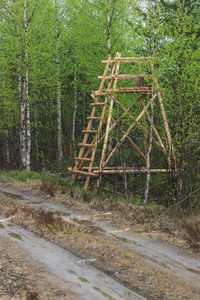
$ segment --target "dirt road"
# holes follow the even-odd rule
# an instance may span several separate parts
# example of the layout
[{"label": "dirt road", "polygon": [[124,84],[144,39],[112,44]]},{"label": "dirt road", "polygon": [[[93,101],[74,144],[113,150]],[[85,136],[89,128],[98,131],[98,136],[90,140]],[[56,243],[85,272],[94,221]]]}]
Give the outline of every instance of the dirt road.
[{"label": "dirt road", "polygon": [[38,237],[34,234],[24,229],[14,225],[10,222],[0,217],[0,222],[2,225],[0,231],[0,237],[9,238],[15,245],[17,249],[17,252],[23,252],[25,259],[34,265],[41,267],[42,266],[45,270],[51,274],[53,274],[56,279],[61,280],[70,288],[70,297],[66,295],[70,300],[71,295],[75,293],[77,299],[81,299],[86,300],[90,299],[99,300],[107,298],[108,299],[114,299],[118,300],[123,299],[132,299],[139,300],[144,298],[131,291],[100,271],[89,265],[92,259],[86,260],[82,260],[66,250],[56,245]]},{"label": "dirt road", "polygon": [[[200,279],[200,264],[199,256],[195,255],[191,255],[171,246],[136,235],[133,230],[125,225],[117,226],[103,219],[102,214],[98,212],[94,213],[76,211],[70,208],[23,191],[1,186],[1,193],[8,198],[11,202],[44,210],[60,217],[75,229],[71,232],[53,236],[50,233],[40,229],[44,237],[54,241],[53,243],[40,238],[26,230],[19,227],[14,226],[4,219],[1,223],[3,227],[0,230],[0,238],[9,239],[19,247],[20,251],[25,251],[32,265],[35,261],[49,273],[70,286],[69,291],[61,291],[62,294],[59,299],[68,299],[67,293],[71,294],[69,299],[142,299],[142,296],[147,299],[200,299],[200,291],[199,287]],[[11,220],[20,225],[24,224],[31,231],[38,233],[36,228],[26,220],[23,221],[14,216]],[[75,256],[70,252],[78,253],[79,257]],[[66,245],[70,251],[66,251]],[[123,287],[124,284],[130,288]],[[110,276],[105,275],[107,272]],[[20,238],[16,238],[17,234]],[[66,268],[66,260],[68,265]],[[64,249],[59,246],[65,247]]]}]

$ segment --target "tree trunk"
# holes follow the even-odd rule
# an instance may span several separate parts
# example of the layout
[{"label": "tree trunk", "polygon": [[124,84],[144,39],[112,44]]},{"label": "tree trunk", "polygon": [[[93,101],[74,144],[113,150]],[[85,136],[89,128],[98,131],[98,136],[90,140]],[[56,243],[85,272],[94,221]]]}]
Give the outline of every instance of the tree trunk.
[{"label": "tree trunk", "polygon": [[[21,82],[21,76],[18,76],[18,86],[20,101],[21,116],[20,127],[20,136],[21,156],[21,168],[26,170],[30,170],[30,158],[31,142],[30,119],[30,115],[29,92],[29,80],[28,75],[29,77],[28,62],[28,17],[27,4],[26,0],[24,2],[24,35],[25,39],[24,48],[23,75],[23,79]],[[18,66],[19,70],[19,75],[20,73],[20,62]],[[22,83],[23,81],[23,85],[22,87]],[[20,90],[23,89],[22,91]]]},{"label": "tree trunk", "polygon": [[62,118],[61,99],[61,91],[60,72],[60,58],[59,49],[60,51],[59,43],[60,37],[58,19],[58,12],[57,3],[55,0],[56,12],[56,68],[57,86],[57,138],[58,156],[58,160],[60,163],[63,159],[62,142]]},{"label": "tree trunk", "polygon": [[75,63],[74,76],[74,106],[73,121],[72,132],[72,136],[73,152],[75,149],[75,134],[76,122],[77,106],[77,76],[76,69],[76,65]]},{"label": "tree trunk", "polygon": [[144,196],[144,201],[145,205],[147,204],[149,193],[149,189],[151,173],[151,168],[150,157],[152,148],[153,134],[154,116],[154,109],[153,104],[154,106],[154,100],[155,96],[153,92],[152,94],[151,111],[151,115],[150,130],[149,141],[149,145],[147,153],[147,158],[146,162],[147,172],[146,184]]},{"label": "tree trunk", "polygon": [[107,0],[107,17],[106,15],[107,21],[107,46],[108,56],[112,55],[111,54],[111,22],[110,9],[111,11],[110,4],[110,0]]},{"label": "tree trunk", "polygon": [[30,113],[30,104],[31,103],[27,102],[26,113],[26,123],[27,129],[26,127],[27,133],[26,131],[27,147],[27,152],[26,169],[29,170],[30,170],[30,162],[31,146],[31,130]]}]

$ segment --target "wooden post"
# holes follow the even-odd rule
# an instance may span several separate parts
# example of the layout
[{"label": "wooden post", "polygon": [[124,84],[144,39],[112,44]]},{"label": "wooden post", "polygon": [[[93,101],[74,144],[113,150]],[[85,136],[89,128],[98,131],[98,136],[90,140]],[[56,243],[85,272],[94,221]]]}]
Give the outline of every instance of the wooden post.
[{"label": "wooden post", "polygon": [[[128,112],[126,112],[129,117],[135,122],[137,123],[137,125],[143,130],[144,134],[145,132],[148,136],[149,134],[146,128],[138,122],[136,118],[133,116],[127,111]],[[153,136],[153,141],[159,146],[163,153],[167,154],[166,150],[159,135],[158,134],[159,143]],[[125,111],[125,109],[121,104],[121,103],[114,98],[114,100],[122,109],[123,110]],[[145,107],[142,102],[141,102],[143,106],[143,110]],[[154,126],[154,128],[156,132],[156,128]],[[147,109],[146,112],[144,113],[147,113]]]},{"label": "wooden post", "polygon": [[[104,86],[106,76],[109,69],[111,58],[112,57],[109,57],[104,71],[102,80],[99,88],[99,92],[101,92]],[[83,145],[80,149],[78,158],[81,159],[83,155],[85,148]],[[77,168],[82,166],[83,162],[82,162],[78,160],[74,168],[74,170],[75,172]],[[86,144],[89,136],[89,133],[85,133],[83,141],[83,144]],[[90,130],[92,125],[93,119],[91,118],[88,123],[87,130]],[[74,172],[71,179],[71,184],[74,184],[76,177],[76,173]],[[94,117],[96,112],[96,106],[94,106],[92,110],[91,117]]]},{"label": "wooden post", "polygon": [[109,155],[107,159],[106,158],[105,166],[111,158],[115,153],[121,144],[126,138],[130,133],[132,129],[133,129],[137,122],[139,122],[139,121],[142,117],[150,105],[154,98],[152,98],[139,115],[135,121],[129,128],[126,133],[120,140],[112,151]]},{"label": "wooden post", "polygon": [[152,99],[153,99],[151,103],[151,111],[150,128],[149,145],[147,153],[146,165],[147,169],[147,175],[145,191],[144,196],[144,203],[146,206],[148,198],[149,194],[149,189],[151,173],[150,157],[152,148],[153,136],[153,131],[154,113],[154,97],[155,99],[154,93],[154,89],[153,87],[152,94]]},{"label": "wooden post", "polygon": [[[102,153],[99,168],[99,177],[97,181],[97,187],[99,187],[101,183],[102,177],[102,176],[101,172],[103,167],[105,163],[106,149],[107,151],[108,142],[109,130],[111,122],[112,112],[114,101],[113,102],[113,97],[110,97],[111,101],[110,100],[110,105],[109,109],[107,122],[106,129],[103,146],[102,151]],[[116,68],[115,75],[117,75],[119,71],[119,63],[118,61]],[[113,89],[117,88],[116,87],[117,81],[117,77],[116,77],[113,85]],[[120,58],[121,54],[117,52],[116,57],[116,58]]]},{"label": "wooden post", "polygon": [[[165,173],[171,170],[171,157],[174,161],[175,171],[177,173],[177,164],[168,124],[167,117],[165,112],[161,93],[158,88],[157,79],[154,74],[142,74],[142,63],[147,62],[151,64],[153,58],[149,57],[145,58],[121,58],[121,54],[117,53],[114,61],[109,57],[107,61],[103,61],[106,65],[103,76],[98,76],[101,81],[100,86],[98,91],[93,91],[91,95],[95,102],[91,104],[93,108],[90,116],[87,128],[83,131],[84,135],[83,142],[79,144],[80,147],[79,156],[75,159],[77,162],[73,170],[73,174],[71,183],[74,183],[77,173],[81,174],[86,176],[85,188],[87,188],[91,176],[98,177],[97,186],[101,186],[102,174],[124,174],[125,182],[125,189],[127,186],[126,173],[147,173],[146,189],[144,202],[147,202],[150,178],[151,173]],[[129,141],[138,154],[146,161],[146,167],[133,168],[126,165],[120,152],[121,162],[121,166],[115,167],[108,167],[106,166],[115,153],[121,146],[125,139]],[[168,154],[166,149],[157,129],[153,123],[153,102],[157,95],[164,125],[170,150]],[[169,169],[152,169],[151,160],[151,151],[157,146],[168,157],[169,165]],[[132,139],[130,134],[135,126],[142,130],[146,141],[149,136],[149,145],[148,150],[145,141],[145,148],[146,156]],[[148,79],[153,79],[153,87],[143,85],[123,87],[117,87],[118,79],[136,79],[138,78],[143,80]],[[109,134],[116,126],[120,129],[123,134],[106,159],[106,155],[108,146]],[[125,108],[115,96],[119,93],[131,93],[140,94],[141,96],[134,100],[129,108]],[[120,63],[139,63],[139,74],[119,74],[119,67]],[[99,166],[93,167],[97,147],[103,140],[102,151]],[[120,122],[126,114],[133,122],[126,131],[122,127]],[[132,107],[140,100],[142,110],[137,117],[134,117],[131,112]],[[116,104],[122,111],[121,115],[116,120],[112,117],[114,104]],[[101,131],[104,123],[108,101],[109,101],[109,106],[105,133],[100,137]],[[180,194],[181,185],[180,176],[177,175],[178,193]],[[143,99],[152,93],[152,98],[148,100],[147,104],[143,103]],[[92,126],[94,120],[99,120],[98,127],[94,129]],[[100,116],[96,114],[98,106],[102,109]],[[88,142],[90,133],[94,135],[90,142]],[[150,132],[146,126],[148,120],[150,124]],[[112,63],[112,69],[111,74],[107,74]],[[106,79],[108,82],[107,88],[104,87]],[[147,112],[151,105],[151,115]],[[98,100],[104,96],[104,102]],[[143,119],[143,123],[141,125],[141,119]],[[153,63],[151,68],[154,70]]]}]

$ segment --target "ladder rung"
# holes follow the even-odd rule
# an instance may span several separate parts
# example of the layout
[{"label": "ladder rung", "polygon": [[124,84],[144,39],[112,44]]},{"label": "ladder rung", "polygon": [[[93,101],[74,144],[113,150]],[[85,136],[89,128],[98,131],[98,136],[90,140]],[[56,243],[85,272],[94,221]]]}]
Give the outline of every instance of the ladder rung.
[{"label": "ladder rung", "polygon": [[[93,93],[94,97],[97,96],[107,96],[108,93],[104,92],[94,91]],[[112,90],[109,91],[114,92]]]},{"label": "ladder rung", "polygon": [[106,102],[99,102],[97,103],[92,103],[89,105],[96,106],[102,106],[106,105]]},{"label": "ladder rung", "polygon": [[85,129],[87,130],[82,130],[83,133],[97,133],[97,130],[91,130]]},{"label": "ladder rung", "polygon": [[83,161],[90,161],[88,162],[92,161],[92,158],[83,158],[75,157],[74,160]]},{"label": "ladder rung", "polygon": [[76,173],[88,176],[92,176],[95,177],[99,175],[97,174],[96,174],[89,172],[81,171],[77,170],[73,170],[73,173]]},{"label": "ladder rung", "polygon": [[79,143],[78,145],[81,147],[91,147],[95,148],[98,146],[95,144],[89,144]]},{"label": "ladder rung", "polygon": [[101,117],[87,117],[88,120],[93,120],[94,119],[95,120],[103,118]]},{"label": "ladder rung", "polygon": [[[149,62],[157,60],[157,57],[124,57],[126,58],[121,57],[119,58],[115,58],[115,59],[110,61],[110,64],[114,64],[118,62],[125,63],[138,63],[146,61],[148,62],[149,60]],[[107,63],[107,60],[102,60],[102,63]]]}]

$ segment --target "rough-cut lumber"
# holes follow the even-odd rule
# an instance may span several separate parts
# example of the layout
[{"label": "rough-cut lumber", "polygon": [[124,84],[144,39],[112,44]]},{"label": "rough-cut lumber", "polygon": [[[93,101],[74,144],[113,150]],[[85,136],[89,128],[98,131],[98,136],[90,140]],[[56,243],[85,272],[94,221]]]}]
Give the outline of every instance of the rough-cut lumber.
[{"label": "rough-cut lumber", "polygon": [[144,94],[142,93],[148,94],[146,93],[151,93],[152,87],[124,87],[122,88],[115,88],[114,90],[112,89],[103,89],[105,90],[101,92],[97,91],[94,91],[93,94],[95,96],[100,96],[113,95],[115,93],[140,93]]},{"label": "rough-cut lumber", "polygon": [[[106,129],[103,146],[102,151],[102,153],[99,167],[100,173],[105,163],[105,159],[108,143],[109,130],[111,122],[112,114],[113,107],[114,103],[113,99],[111,98],[110,104],[107,121]],[[102,177],[101,175],[100,175],[97,182],[97,187],[99,187],[101,183]],[[119,63],[117,63],[116,68],[115,75],[117,75],[119,71]],[[115,89],[117,84],[117,78],[116,76],[113,84],[113,88]],[[117,58],[121,56],[121,54],[117,52],[116,56]]]},{"label": "rough-cut lumber", "polygon": [[77,144],[81,147],[97,147],[97,145],[95,144],[90,144],[82,143]]},{"label": "rough-cut lumber", "polygon": [[[114,167],[110,168],[108,167],[104,167],[101,171],[102,174],[122,174],[124,173],[124,169],[122,165],[121,167]],[[126,167],[125,172],[128,173],[147,173],[147,168],[140,168]],[[150,169],[151,173],[156,173],[163,174],[171,172],[171,170],[167,169]],[[98,167],[93,167],[92,170],[93,174],[98,174],[99,172],[99,171]],[[87,170],[87,167],[83,167],[84,170]]]},{"label": "rough-cut lumber", "polygon": [[82,174],[83,175],[96,177],[98,175],[91,172],[84,171],[78,170],[73,170],[74,173],[78,174]]},{"label": "rough-cut lumber", "polygon": [[[127,166],[125,170],[124,169],[124,168],[120,170],[104,170],[104,168],[101,172],[103,174],[123,174],[124,172],[129,173],[147,173],[147,170],[133,169],[132,170],[127,168]],[[166,169],[151,169],[150,172],[156,174],[154,173],[163,174],[168,173],[170,172]],[[100,172],[98,170],[93,170],[94,173],[97,174]]]},{"label": "rough-cut lumber", "polygon": [[[153,78],[153,74],[117,74],[119,75],[107,76],[106,75],[106,80],[116,79],[115,78],[117,77],[119,79],[136,79],[138,78],[151,79]],[[98,76],[98,79],[102,80],[103,76]],[[161,75],[157,76],[159,77],[163,76]]]},{"label": "rough-cut lumber", "polygon": [[[102,169],[102,173],[105,174],[113,174],[117,173],[119,174],[123,174],[124,170],[123,166],[117,166],[115,167],[105,167]],[[147,169],[144,167],[138,168],[130,167],[126,167],[126,172],[129,173],[147,173]],[[173,170],[167,169],[150,169],[151,173],[158,173],[162,174],[169,173]],[[99,173],[99,167],[92,167],[91,177],[92,176],[97,176]],[[85,171],[88,170],[89,167],[84,167],[81,169],[85,170],[83,175],[87,175],[89,173]],[[72,171],[72,168],[70,167],[69,166],[68,171]],[[79,173],[82,171],[77,171],[75,172]]]},{"label": "rough-cut lumber", "polygon": [[99,91],[101,92],[97,91],[93,91],[92,95],[93,93],[93,97],[99,96],[98,97],[102,96],[106,96],[110,93],[111,95],[113,92],[113,90],[109,89],[107,89],[106,92]]},{"label": "rough-cut lumber", "polygon": [[[163,149],[166,151],[166,150],[163,143],[157,130],[155,126],[153,124],[153,129],[158,140],[158,141]],[[148,112],[149,111],[146,111],[146,115],[148,119],[149,122],[151,122],[151,118]],[[141,102],[142,107],[144,108],[144,104]]]},{"label": "rough-cut lumber", "polygon": [[[158,58],[152,57],[128,57],[124,58],[115,58],[114,60],[110,60],[110,64],[114,64],[118,62],[123,63],[136,63],[150,61],[154,60],[154,61]],[[102,63],[107,63],[107,60],[102,60]]]},{"label": "rough-cut lumber", "polygon": [[111,152],[107,158],[106,162],[104,163],[107,164],[108,162],[115,153],[120,146],[126,138],[130,133],[131,131],[139,120],[141,119],[145,112],[148,108],[153,100],[153,98],[152,98],[139,115],[136,120],[137,121],[133,123],[129,128],[126,133],[120,140],[116,145],[114,149]]},{"label": "rough-cut lumber", "polygon": [[[117,122],[120,122],[127,113],[134,107],[137,102],[142,100],[144,97],[144,95],[139,96],[133,103],[132,103],[130,107],[126,109],[125,108],[121,108],[125,111],[124,112],[117,120]],[[109,128],[109,132],[115,128],[117,124],[115,123]],[[98,144],[104,139],[105,135],[105,134],[98,140]],[[114,97],[113,100],[118,103],[116,99]]]},{"label": "rough-cut lumber", "polygon": [[[104,107],[103,105],[101,117],[99,122],[99,126],[97,131],[97,135],[93,138],[91,143],[97,143],[98,141],[102,126],[103,126],[104,118],[106,110],[106,104]],[[91,153],[92,152],[91,162],[90,166],[92,166],[94,160],[95,152],[96,148],[90,148],[92,147],[88,148],[84,156],[84,158],[87,158]],[[86,179],[84,188],[87,188],[89,183],[90,178],[89,175]],[[111,74],[112,76],[115,73],[116,65],[113,65],[113,66]],[[113,80],[109,81],[108,88],[110,88],[112,84],[112,81]],[[108,96],[104,98],[107,105],[107,103],[109,98]],[[96,102],[98,98],[94,97],[94,99]],[[82,163],[81,166],[82,168]]]},{"label": "rough-cut lumber", "polygon": [[83,133],[97,133],[97,130],[89,130],[85,129],[87,130],[82,130]]},{"label": "rough-cut lumber", "polygon": [[[149,134],[147,130],[143,125],[138,122],[136,118],[129,113],[130,112],[126,110],[119,101],[114,98],[114,101],[119,105],[121,109],[125,111],[128,116],[135,122],[137,123],[138,127],[140,127],[143,131],[148,137]],[[167,153],[165,148],[161,140],[161,144],[159,140],[159,143],[153,136],[153,142],[158,146],[159,146],[162,151],[162,152],[166,154]],[[140,102],[141,102],[144,110],[145,107],[141,100]],[[144,113],[147,113],[147,109],[146,112]]]},{"label": "rough-cut lumber", "polygon": [[[99,88],[99,92],[101,92],[104,86],[106,76],[110,66],[110,63],[111,57],[109,56],[103,75],[103,79],[102,80]],[[90,130],[92,126],[93,119],[95,115],[96,111],[96,106],[94,106],[92,110],[91,116],[88,123],[87,130]],[[77,170],[78,167],[80,170],[83,164],[83,161],[78,160],[74,168],[74,170]],[[88,140],[89,134],[90,133],[85,133],[84,136],[82,144],[86,144]],[[85,147],[81,146],[78,157],[80,158],[83,156],[85,149]],[[76,177],[76,172],[74,171],[72,175],[71,183],[72,185],[75,181]],[[98,102],[99,98],[98,98],[94,100],[97,102]],[[94,152],[96,148],[97,147],[93,148],[93,152]],[[90,164],[92,167],[93,162],[91,162]],[[89,183],[89,180],[88,181]]]},{"label": "rough-cut lumber", "polygon": [[[108,97],[106,95],[105,101],[105,105],[103,106],[101,116],[99,120],[99,124],[97,132],[94,138],[93,139],[92,143],[96,144],[97,146],[97,143],[104,120],[106,109],[106,105],[108,101]],[[92,150],[91,161],[89,164],[89,168],[88,171],[91,172],[93,165],[94,160],[96,152],[96,148],[88,148],[86,155],[89,153],[90,153],[90,149],[94,149]],[[101,92],[103,88],[106,76],[106,74],[104,71],[103,83],[103,85],[101,81],[99,92]],[[85,183],[84,188],[88,188],[90,177],[91,176],[87,176],[86,179]],[[113,75],[115,71],[116,66],[115,64],[112,68],[111,76],[112,75]],[[94,97],[95,103],[99,103],[98,102],[100,98],[101,97]],[[112,84],[112,79],[109,83],[108,88],[110,88]],[[93,108],[96,107],[95,105]]]},{"label": "rough-cut lumber", "polygon": [[86,118],[89,120],[97,120],[103,118],[101,117],[102,116],[98,117],[91,116]]},{"label": "rough-cut lumber", "polygon": [[149,93],[147,92],[151,93],[152,89],[152,87],[125,87],[121,88],[118,88],[114,90],[114,92],[123,93]]},{"label": "rough-cut lumber", "polygon": [[91,106],[102,106],[106,105],[106,102],[99,102],[95,103],[90,103]]},{"label": "rough-cut lumber", "polygon": [[75,157],[74,160],[83,161],[88,161],[88,162],[92,161],[92,158],[83,158]]},{"label": "rough-cut lumber", "polygon": [[[164,127],[167,134],[167,139],[169,144],[169,148],[165,148],[157,130],[152,123],[152,130],[155,134],[154,138],[152,134],[152,142],[154,142],[154,146],[158,146],[168,157],[169,165],[170,167],[170,160],[173,156],[175,162],[174,150],[171,140],[167,120],[162,101],[162,95],[157,86],[157,81],[160,75],[150,74],[143,74],[142,66],[148,63],[153,65],[156,59],[155,57],[135,57],[121,58],[121,54],[117,53],[114,60],[109,59],[105,61],[106,65],[103,76],[99,76],[101,82],[98,90],[92,92],[93,103],[91,103],[92,109],[91,115],[87,119],[89,119],[87,128],[83,131],[84,135],[83,142],[79,144],[80,150],[78,157],[75,158],[76,164],[73,170],[72,183],[73,183],[77,173],[84,175],[86,178],[84,187],[87,188],[89,183],[90,177],[94,176],[98,177],[97,185],[101,183],[102,174],[124,174],[126,177],[126,173],[163,173],[172,172],[172,170],[164,169],[153,169],[152,166],[137,168],[123,166],[117,167],[107,167],[107,164],[111,158],[124,141],[125,139],[129,140],[133,147],[146,162],[146,156],[134,142],[130,135],[134,126],[138,126],[143,131],[146,138],[149,134],[148,129],[141,122],[142,117],[145,124],[147,120],[150,121],[150,116],[147,110],[148,110],[153,100],[148,101],[146,105],[142,103],[143,109],[136,118],[131,114],[131,109],[138,100],[142,99],[152,93],[154,88],[158,97],[161,113],[164,123]],[[118,125],[123,135],[122,137],[111,151],[106,160],[109,132]],[[119,67],[120,63],[136,63],[139,65],[138,72],[140,74],[119,74]],[[132,93],[141,94],[133,102],[127,110],[119,101],[118,94],[124,94],[127,93]],[[97,167],[93,167],[97,146],[102,141],[104,141],[99,165]],[[120,124],[120,120],[122,120],[125,115],[132,119],[133,123],[126,131]],[[132,87],[117,87],[117,81],[120,80],[135,80]],[[115,103],[123,110],[116,122],[112,116],[112,112]],[[103,124],[106,120],[106,129],[104,134],[100,136]],[[144,80],[152,80],[153,89],[149,84],[144,84]],[[93,134],[90,140],[89,139],[89,134]],[[94,127],[93,122],[97,120]],[[104,84],[107,79],[107,85]],[[108,108],[108,114],[105,113]],[[152,67],[153,73],[155,69]],[[96,131],[96,124],[98,128]],[[175,163],[175,170],[177,169]]]},{"label": "rough-cut lumber", "polygon": [[[128,135],[127,138],[132,145],[134,149],[138,150],[137,151],[140,155],[140,156],[144,158],[145,161],[146,159],[146,157],[145,156],[139,148]],[[125,134],[127,132],[124,131],[116,120],[112,118],[113,122],[115,122],[121,131]]]}]

